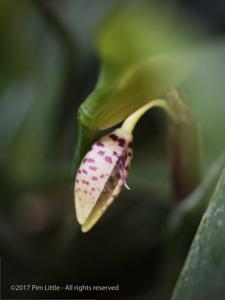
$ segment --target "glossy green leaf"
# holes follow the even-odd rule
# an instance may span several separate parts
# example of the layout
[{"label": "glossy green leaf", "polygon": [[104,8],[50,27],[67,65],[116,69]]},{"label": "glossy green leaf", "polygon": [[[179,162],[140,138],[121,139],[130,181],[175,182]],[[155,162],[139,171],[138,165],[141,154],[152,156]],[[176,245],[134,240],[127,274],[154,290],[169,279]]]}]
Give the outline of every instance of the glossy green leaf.
[{"label": "glossy green leaf", "polygon": [[225,287],[224,283],[225,275],[225,233],[225,170],[224,170],[219,180],[209,205],[201,221],[182,271],[175,288],[172,298],[172,300],[190,300],[225,299]]}]

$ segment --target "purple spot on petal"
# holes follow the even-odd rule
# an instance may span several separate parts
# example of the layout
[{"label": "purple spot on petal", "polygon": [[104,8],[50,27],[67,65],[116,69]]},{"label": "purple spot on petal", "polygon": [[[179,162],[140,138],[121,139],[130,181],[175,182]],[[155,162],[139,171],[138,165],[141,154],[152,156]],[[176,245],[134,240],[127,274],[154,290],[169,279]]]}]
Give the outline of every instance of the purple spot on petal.
[{"label": "purple spot on petal", "polygon": [[79,175],[81,172],[81,170],[78,170]]},{"label": "purple spot on petal", "polygon": [[95,162],[95,160],[91,158],[87,158],[86,161],[89,162]]},{"label": "purple spot on petal", "polygon": [[117,157],[119,157],[118,153],[115,151],[113,151],[113,155]]},{"label": "purple spot on petal", "polygon": [[104,145],[101,141],[97,141],[96,144],[96,145],[100,147],[104,147]]},{"label": "purple spot on petal", "polygon": [[105,156],[105,161],[111,163],[112,163],[112,158],[109,156]]},{"label": "purple spot on petal", "polygon": [[89,182],[85,180],[82,180],[82,183],[88,185],[89,185]]},{"label": "purple spot on petal", "polygon": [[105,151],[100,150],[99,152],[98,150],[98,154],[102,156],[105,154]]},{"label": "purple spot on petal", "polygon": [[116,134],[112,134],[108,136],[114,141],[117,141],[118,140],[118,136]]},{"label": "purple spot on petal", "polygon": [[118,143],[120,147],[124,147],[125,143],[125,140],[121,138],[121,139],[118,140]]},{"label": "purple spot on petal", "polygon": [[100,178],[104,178],[106,176],[103,174],[101,174]]},{"label": "purple spot on petal", "polygon": [[92,180],[96,181],[97,180],[99,179],[95,176],[92,176]]},{"label": "purple spot on petal", "polygon": [[128,145],[131,149],[133,145],[133,144],[131,141]]},{"label": "purple spot on petal", "polygon": [[89,173],[84,169],[81,171],[85,174]]},{"label": "purple spot on petal", "polygon": [[93,171],[96,171],[97,169],[97,167],[93,166],[89,166],[89,169]]}]

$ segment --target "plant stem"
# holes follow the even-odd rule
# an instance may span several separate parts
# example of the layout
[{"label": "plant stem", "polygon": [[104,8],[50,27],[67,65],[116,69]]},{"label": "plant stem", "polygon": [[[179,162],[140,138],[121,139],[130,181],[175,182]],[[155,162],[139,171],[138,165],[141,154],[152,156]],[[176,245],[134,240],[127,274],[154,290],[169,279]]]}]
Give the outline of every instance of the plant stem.
[{"label": "plant stem", "polygon": [[166,100],[162,99],[154,99],[156,100],[151,100],[151,101],[140,108],[130,115],[124,122],[122,126],[122,129],[130,133],[133,131],[136,125],[139,120],[143,115],[146,112],[150,109],[156,107],[158,107],[164,109],[175,123],[177,118],[175,114],[168,104]]}]

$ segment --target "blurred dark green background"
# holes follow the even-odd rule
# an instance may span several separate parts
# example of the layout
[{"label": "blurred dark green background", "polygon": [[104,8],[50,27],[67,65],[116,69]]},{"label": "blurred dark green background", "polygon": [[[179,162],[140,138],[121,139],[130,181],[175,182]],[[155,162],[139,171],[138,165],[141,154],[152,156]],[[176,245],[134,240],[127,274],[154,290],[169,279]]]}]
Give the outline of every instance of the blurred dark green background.
[{"label": "blurred dark green background", "polygon": [[[97,80],[100,62],[94,47],[96,30],[101,26],[101,20],[113,9],[121,5],[121,1],[111,0],[19,0],[0,0],[0,195],[0,240],[2,291],[3,298],[60,298],[145,299],[169,299],[195,230],[199,217],[195,221],[191,221],[171,235],[166,235],[168,218],[176,205],[171,192],[166,152],[166,123],[164,114],[158,111],[149,112],[140,122],[135,132],[135,157],[129,180],[132,192],[124,191],[109,211],[89,234],[82,234],[75,218],[73,199],[73,184],[74,172],[72,164],[77,135],[76,113],[79,106],[93,89]],[[160,1],[161,7],[166,11],[174,11],[178,15],[184,13],[192,26],[203,32],[206,37],[202,46],[197,44],[195,51],[199,65],[191,77],[181,88],[186,94],[195,115],[200,124],[202,133],[203,155],[202,172],[203,178],[224,147],[225,73],[225,43],[222,38],[225,27],[225,4],[221,1],[178,1]],[[17,291],[10,290],[10,284],[49,284],[69,285],[120,285],[120,292],[102,293],[51,292]],[[154,14],[155,7],[150,1],[146,1],[150,13]],[[136,1],[123,1],[125,5]]]}]

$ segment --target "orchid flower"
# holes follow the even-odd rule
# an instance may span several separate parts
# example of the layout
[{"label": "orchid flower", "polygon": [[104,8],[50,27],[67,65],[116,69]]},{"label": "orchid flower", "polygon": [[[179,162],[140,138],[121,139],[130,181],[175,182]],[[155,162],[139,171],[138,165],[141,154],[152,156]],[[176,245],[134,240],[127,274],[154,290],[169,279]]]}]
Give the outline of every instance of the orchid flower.
[{"label": "orchid flower", "polygon": [[132,133],[136,124],[142,115],[148,110],[153,107],[159,107],[163,108],[174,118],[173,112],[168,105],[166,101],[167,100],[157,99],[151,101],[140,108],[128,117],[124,122],[121,127],[106,135],[96,142],[94,144],[90,149],[81,162],[76,175],[74,191],[75,195],[75,204],[77,220],[81,224],[83,233],[91,229],[104,213],[109,206],[119,194],[123,186],[130,189],[127,183],[127,178],[133,156],[132,143],[133,137]]}]

